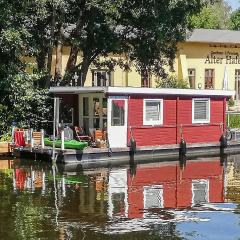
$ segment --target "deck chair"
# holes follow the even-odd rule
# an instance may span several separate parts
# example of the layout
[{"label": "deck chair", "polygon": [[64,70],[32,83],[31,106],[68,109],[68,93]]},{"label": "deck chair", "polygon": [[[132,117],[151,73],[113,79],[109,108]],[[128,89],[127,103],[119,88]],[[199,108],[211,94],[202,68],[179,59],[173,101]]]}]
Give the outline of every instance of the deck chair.
[{"label": "deck chair", "polygon": [[33,131],[34,146],[38,146],[41,145],[41,132]]},{"label": "deck chair", "polygon": [[14,145],[17,147],[25,147],[26,145],[24,137],[24,131],[18,129],[14,131]]},{"label": "deck chair", "polygon": [[85,141],[89,142],[91,141],[91,137],[87,135],[86,136],[82,128],[80,127],[75,126],[74,130],[75,128],[75,131],[76,137],[78,141]]}]

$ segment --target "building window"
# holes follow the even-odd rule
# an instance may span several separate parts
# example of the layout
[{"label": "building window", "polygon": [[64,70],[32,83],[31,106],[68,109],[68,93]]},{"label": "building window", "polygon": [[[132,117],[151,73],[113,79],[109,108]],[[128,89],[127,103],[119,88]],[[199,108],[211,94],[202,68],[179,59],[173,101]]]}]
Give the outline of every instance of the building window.
[{"label": "building window", "polygon": [[92,86],[111,86],[111,73],[109,71],[103,70],[93,70],[92,73]]},{"label": "building window", "polygon": [[149,70],[144,69],[146,70],[141,70],[141,87],[150,87],[150,75],[148,71]]},{"label": "building window", "polygon": [[214,89],[214,79],[215,73],[214,69],[205,69],[205,89]]},{"label": "building window", "polygon": [[192,183],[192,204],[196,205],[197,204],[201,204],[210,202],[209,201],[209,182],[210,181],[202,179],[204,180],[193,180]]},{"label": "building window", "polygon": [[163,100],[161,99],[144,99],[143,106],[143,125],[159,125],[163,124]]},{"label": "building window", "polygon": [[124,126],[125,122],[125,100],[112,100],[112,114],[111,118],[112,118],[111,126]]},{"label": "building window", "polygon": [[238,93],[238,99],[240,96],[240,69],[235,69],[235,84],[236,96]]},{"label": "building window", "polygon": [[195,123],[210,123],[210,99],[193,99],[192,102],[192,122]]},{"label": "building window", "polygon": [[188,69],[188,75],[190,88],[195,88],[195,82],[196,74],[196,70],[194,69]]}]

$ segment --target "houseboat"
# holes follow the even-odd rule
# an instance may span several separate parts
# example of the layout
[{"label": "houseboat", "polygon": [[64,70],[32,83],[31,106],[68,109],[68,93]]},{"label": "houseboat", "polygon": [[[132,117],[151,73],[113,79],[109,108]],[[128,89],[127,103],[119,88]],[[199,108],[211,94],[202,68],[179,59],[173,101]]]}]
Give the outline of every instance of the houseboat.
[{"label": "houseboat", "polygon": [[[220,90],[173,89],[147,88],[121,87],[62,87],[52,87],[50,91],[55,97],[60,99],[60,122],[66,126],[77,126],[81,128],[82,139],[91,136],[91,141],[95,143],[83,150],[76,150],[56,149],[57,155],[57,160],[63,162],[80,162],[78,161],[96,162],[128,159],[134,157],[134,160],[173,157],[179,156],[180,143],[183,139],[187,148],[187,155],[192,157],[202,155],[206,155],[219,153],[221,136],[225,133],[226,125],[226,108],[227,100],[236,93],[234,91]],[[52,155],[52,148],[41,149],[37,148],[34,153],[44,153],[50,156]],[[239,146],[234,144],[233,149],[238,150]],[[24,151],[28,151],[25,147]]]}]

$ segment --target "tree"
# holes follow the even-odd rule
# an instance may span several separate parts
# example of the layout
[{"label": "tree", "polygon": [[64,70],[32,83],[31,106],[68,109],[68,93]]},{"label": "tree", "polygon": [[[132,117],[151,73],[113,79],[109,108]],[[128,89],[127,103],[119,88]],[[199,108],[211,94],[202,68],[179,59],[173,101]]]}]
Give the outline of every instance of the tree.
[{"label": "tree", "polygon": [[[185,39],[187,24],[187,17],[199,11],[205,2],[197,0],[193,1],[155,1],[151,0],[145,1],[136,0],[132,1],[126,0],[113,1],[107,0],[103,2],[99,0],[91,1],[82,0],[78,1],[73,1],[76,8],[71,8],[79,14],[71,13],[73,26],[68,39],[71,46],[71,52],[67,66],[67,72],[78,71],[81,73],[83,85],[86,79],[86,73],[91,63],[98,62],[98,56],[108,56],[112,53],[120,54],[125,53],[128,57],[127,61],[121,65],[127,67],[134,65],[140,71],[145,69],[149,72],[159,76],[166,75],[163,66],[169,64],[172,66],[176,51],[177,42]],[[76,57],[78,52],[82,53],[83,60],[80,64],[76,65]],[[76,2],[80,3],[77,6]]]},{"label": "tree", "polygon": [[200,13],[194,15],[189,18],[189,24],[191,28],[195,28],[216,29],[227,29],[229,22],[231,8],[225,0],[218,0],[212,3],[210,2],[208,5],[204,6]]},{"label": "tree", "polygon": [[[81,74],[83,85],[86,79],[86,75],[90,65],[104,65],[113,70],[116,64],[127,70],[134,65],[139,71],[146,70],[151,74],[164,77],[166,74],[163,67],[167,64],[172,65],[175,55],[177,42],[184,40],[186,34],[187,22],[188,17],[200,10],[207,0],[178,1],[164,0],[157,1],[153,0],[120,0],[116,1],[108,0],[19,0],[12,1],[2,0],[0,5],[0,96],[1,106],[0,111],[7,114],[6,118],[0,117],[0,125],[6,129],[16,117],[21,124],[39,126],[40,121],[49,116],[45,109],[50,109],[49,101],[46,92],[52,82],[52,73],[51,69],[53,49],[57,51],[57,59],[55,69],[55,82],[59,81],[63,84],[69,82],[75,71]],[[71,46],[71,50],[64,79],[62,75],[61,57],[63,45]],[[112,54],[125,54],[126,60],[119,61],[113,60],[108,56]],[[35,59],[37,64],[29,68],[29,62],[25,61],[25,57]],[[82,61],[78,64],[77,59],[78,54],[82,56]],[[101,60],[102,56],[105,60]]]},{"label": "tree", "polygon": [[49,109],[49,106],[46,106],[48,97],[46,90],[41,87],[41,82],[45,75],[28,73],[27,74],[26,69],[28,65],[24,59],[25,56],[32,56],[37,52],[34,44],[33,36],[29,30],[31,24],[30,20],[32,16],[27,14],[28,13],[29,1],[12,1],[2,0],[0,3],[0,81],[0,99],[1,105],[0,109],[1,113],[0,122],[0,133],[7,132],[12,121],[16,120],[21,123],[21,127],[28,126],[37,127],[44,118],[48,115],[45,109]]},{"label": "tree", "polygon": [[229,29],[236,30],[240,30],[240,8],[236,10],[231,14],[230,19],[229,25]]}]

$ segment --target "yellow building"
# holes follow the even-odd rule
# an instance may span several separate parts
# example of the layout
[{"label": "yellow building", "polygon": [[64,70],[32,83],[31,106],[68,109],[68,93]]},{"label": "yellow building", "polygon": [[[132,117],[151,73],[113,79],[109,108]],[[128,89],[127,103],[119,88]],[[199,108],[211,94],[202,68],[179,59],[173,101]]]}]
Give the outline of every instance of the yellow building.
[{"label": "yellow building", "polygon": [[[223,89],[224,81],[224,75],[225,77],[225,88],[231,90],[235,90],[239,95],[240,91],[240,31],[219,30],[201,29],[195,29],[189,36],[187,40],[178,44],[178,52],[176,57],[174,66],[176,76],[180,79],[185,79],[189,81],[189,85],[191,88],[204,89]],[[142,76],[134,69],[130,71],[125,71],[119,67],[115,68],[114,72],[110,72],[106,69],[98,69],[91,67],[87,75],[87,79],[84,86],[105,86],[107,85],[116,86],[155,87],[157,78],[153,76],[149,79]],[[70,50],[68,47],[64,47],[63,52],[62,67],[64,72],[68,58]],[[56,56],[54,54],[53,59],[53,67],[55,64]],[[125,58],[122,56],[113,56],[116,58]],[[78,78],[77,74],[73,81],[74,82]],[[80,61],[81,55],[78,60]]]},{"label": "yellow building", "polygon": [[189,83],[192,88],[197,88],[206,89],[210,88],[217,89],[223,89],[224,81],[224,74],[225,76],[225,88],[232,90],[236,90],[239,94],[240,92],[240,31],[219,30],[201,29],[195,29],[189,38],[184,42],[179,44],[176,68],[178,78],[189,79]]}]

